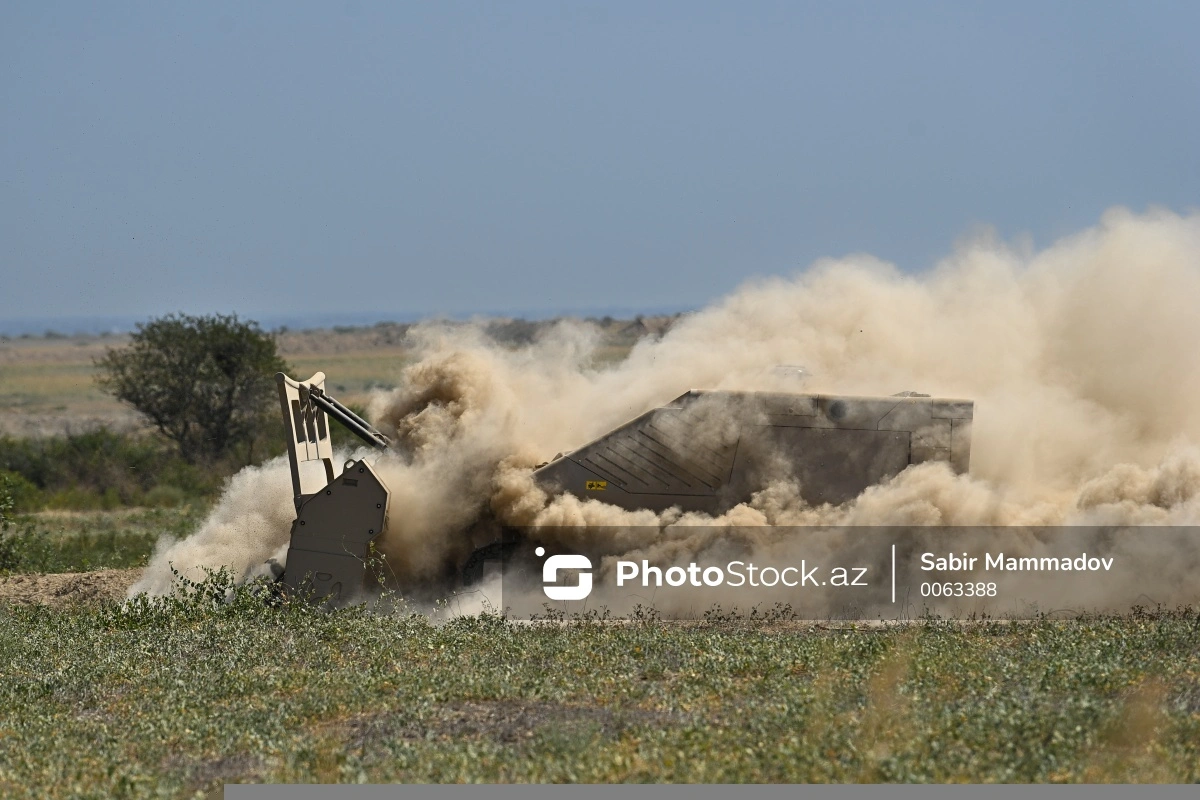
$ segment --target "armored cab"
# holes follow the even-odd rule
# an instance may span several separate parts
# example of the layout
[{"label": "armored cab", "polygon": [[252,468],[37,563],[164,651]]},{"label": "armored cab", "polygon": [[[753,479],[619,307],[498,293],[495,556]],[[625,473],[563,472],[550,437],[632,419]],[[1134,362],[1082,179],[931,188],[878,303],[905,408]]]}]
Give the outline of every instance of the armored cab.
[{"label": "armored cab", "polygon": [[937,399],[909,392],[889,397],[860,397],[812,394],[691,391],[540,467],[533,475],[539,484],[552,493],[565,492],[629,509],[661,510],[674,506],[690,511],[717,513],[748,498],[771,478],[785,476],[795,479],[805,500],[813,504],[847,502],[868,487],[892,477],[911,464],[934,460],[946,461],[958,472],[968,471],[973,402],[965,400]]}]

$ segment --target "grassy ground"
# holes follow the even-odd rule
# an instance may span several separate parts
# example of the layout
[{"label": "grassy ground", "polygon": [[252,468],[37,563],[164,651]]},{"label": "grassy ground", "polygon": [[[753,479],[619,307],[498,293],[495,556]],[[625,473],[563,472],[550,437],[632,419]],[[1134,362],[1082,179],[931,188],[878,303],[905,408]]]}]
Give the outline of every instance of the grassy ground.
[{"label": "grassy ground", "polygon": [[0,340],[0,431],[16,435],[44,435],[103,424],[118,430],[134,429],[140,425],[137,415],[100,391],[93,381],[93,359],[103,355],[107,347],[125,344],[125,337],[78,337]]},{"label": "grassy ground", "polygon": [[0,533],[0,573],[48,573],[79,572],[103,568],[127,568],[144,566],[159,536],[165,534],[181,538],[190,533],[201,520],[206,507],[201,505],[183,505],[175,508],[135,509],[82,512],[43,512],[19,517]]},{"label": "grassy ground", "polygon": [[120,411],[118,404],[99,390],[92,381],[94,370],[90,362],[82,359],[56,362],[34,362],[6,366],[3,371],[3,388],[0,392],[0,402],[4,407],[16,410],[64,411],[71,410],[81,415],[85,415],[102,411]]},{"label": "grassy ground", "polygon": [[586,620],[521,626],[492,617],[464,618],[437,627],[421,617],[270,607],[244,590],[229,604],[212,604],[199,590],[191,600],[119,610],[111,604],[68,608],[0,607],[0,796],[101,797],[188,796],[230,781],[336,782],[341,781],[1192,781],[1200,779],[1200,657],[1196,615],[1189,612],[1061,622],[964,626],[929,621],[900,629],[860,631],[729,620],[683,625],[646,620],[624,626]]},{"label": "grassy ground", "polygon": [[[219,605],[204,595],[211,585],[182,600],[123,608],[107,601],[57,607],[0,603],[0,797],[135,797],[195,795],[230,781],[1198,781],[1200,777],[1200,619],[1192,612],[1022,624],[954,625],[929,621],[903,628],[866,630],[825,629],[778,620],[752,623],[715,617],[692,626],[645,620],[628,626],[581,620],[526,626],[483,616],[434,626],[426,618],[271,606],[245,589]],[[0,570],[25,581],[45,572],[103,575],[99,568],[140,567],[160,534],[186,535],[204,510],[186,507],[26,515],[0,535]],[[0,412],[77,420],[105,397],[93,395],[88,349],[69,340],[17,342],[0,355]],[[284,350],[302,377],[321,368],[344,399],[393,380],[404,354],[383,332],[367,343],[354,333],[296,339]],[[626,351],[616,347],[599,357],[618,361]]]}]

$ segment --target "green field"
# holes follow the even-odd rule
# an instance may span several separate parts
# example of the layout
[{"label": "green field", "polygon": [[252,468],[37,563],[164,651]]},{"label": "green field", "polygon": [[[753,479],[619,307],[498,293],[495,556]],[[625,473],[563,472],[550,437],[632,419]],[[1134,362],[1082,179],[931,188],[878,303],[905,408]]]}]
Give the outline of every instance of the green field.
[{"label": "green field", "polygon": [[181,538],[191,533],[202,518],[207,507],[203,505],[183,505],[175,508],[142,508],[81,512],[43,512],[19,517],[0,533],[0,573],[47,573],[78,572],[104,568],[128,568],[145,566],[156,541],[163,534]]},{"label": "green field", "polygon": [[[928,621],[891,629],[828,629],[776,619],[756,622],[714,617],[691,625],[644,619],[627,625],[586,618],[521,625],[485,615],[436,625],[419,616],[269,606],[247,589],[221,604],[197,590],[191,599],[121,610],[114,604],[68,607],[0,606],[0,795],[8,797],[137,797],[194,795],[228,782],[457,781],[1068,781],[1195,781],[1200,778],[1200,658],[1195,635],[1200,618],[1190,612],[1018,624],[991,623],[968,626]],[[221,585],[202,587],[223,597]]]},{"label": "green field", "polygon": [[[110,347],[124,346],[126,337],[79,337],[0,341],[0,429],[23,435],[41,435],[74,431],[100,423],[122,430],[143,426],[135,413],[99,389],[94,380],[96,372],[93,362]],[[292,333],[280,338],[281,353],[297,375],[306,378],[317,371],[324,371],[329,379],[328,388],[346,402],[363,403],[369,389],[394,387],[410,353],[400,344],[380,344],[370,340],[370,328],[344,333],[314,331]]]},{"label": "green field", "polygon": [[[209,582],[176,599],[117,604],[162,535],[185,536],[197,526],[219,490],[164,456],[161,443],[135,436],[84,435],[58,439],[11,439],[6,446],[28,475],[49,484],[36,492],[24,484],[0,540],[0,797],[201,797],[226,782],[654,781],[770,782],[1196,782],[1200,776],[1200,615],[1189,609],[1063,621],[956,623],[928,620],[897,627],[814,625],[775,611],[749,619],[714,612],[693,623],[552,618],[531,625],[485,616],[435,623],[429,617],[351,609],[331,613],[276,601],[256,588]],[[64,339],[10,343],[0,359],[0,411],[16,418],[61,412],[66,424],[121,409],[92,388],[88,347]],[[394,382],[407,356],[398,345],[359,333],[296,335],[288,358],[301,378],[323,369],[332,390],[351,403]],[[615,345],[597,353],[597,360],[620,360],[629,348]],[[126,501],[155,508],[112,507]]]},{"label": "green field", "polygon": [[94,369],[89,362],[71,361],[72,362],[23,364],[5,367],[0,375],[3,379],[3,388],[0,392],[0,406],[19,411],[65,411],[69,409],[82,413],[112,410],[117,407],[115,401],[103,394],[93,382]]}]

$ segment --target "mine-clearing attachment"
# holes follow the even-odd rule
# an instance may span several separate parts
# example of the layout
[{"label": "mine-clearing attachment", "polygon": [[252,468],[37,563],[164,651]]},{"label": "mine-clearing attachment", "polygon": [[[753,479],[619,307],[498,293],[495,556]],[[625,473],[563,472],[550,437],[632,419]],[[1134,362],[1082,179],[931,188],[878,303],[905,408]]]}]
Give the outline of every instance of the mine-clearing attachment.
[{"label": "mine-clearing attachment", "polygon": [[[566,493],[632,510],[677,508],[716,514],[747,500],[774,478],[793,479],[806,503],[846,503],[871,486],[890,479],[912,464],[940,460],[959,473],[968,471],[973,404],[970,400],[939,399],[908,391],[880,398],[813,394],[715,391],[691,391],[614,429],[588,444],[560,455],[532,472],[537,484],[552,495]],[[388,438],[325,392],[323,372],[301,383],[281,373],[276,376],[286,427],[296,510],[284,575],[285,587],[319,599],[346,600],[363,592],[372,543],[388,523],[389,489],[366,460],[348,461],[337,472],[330,443],[328,417],[334,418],[373,448],[388,450]],[[464,564],[446,566],[466,584],[482,578],[487,562],[507,561],[523,537],[496,524],[502,536],[490,544],[483,540]]]},{"label": "mine-clearing attachment", "polygon": [[389,510],[390,491],[368,461],[345,461],[340,470],[334,465],[328,417],[333,417],[367,444],[380,450],[387,450],[390,440],[367,422],[324,391],[325,375],[320,371],[303,383],[279,372],[276,376],[286,432],[296,513],[283,578],[286,589],[319,599],[340,600],[352,597],[363,589],[372,542],[386,527]]}]

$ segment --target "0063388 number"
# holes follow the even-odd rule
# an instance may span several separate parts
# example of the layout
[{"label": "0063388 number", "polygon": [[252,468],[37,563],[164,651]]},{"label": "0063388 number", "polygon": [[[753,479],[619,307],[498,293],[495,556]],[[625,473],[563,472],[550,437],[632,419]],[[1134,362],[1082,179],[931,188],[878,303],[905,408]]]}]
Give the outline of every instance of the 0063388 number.
[{"label": "0063388 number", "polygon": [[921,583],[921,597],[994,597],[997,593],[997,588],[995,582],[983,583],[951,583]]}]

